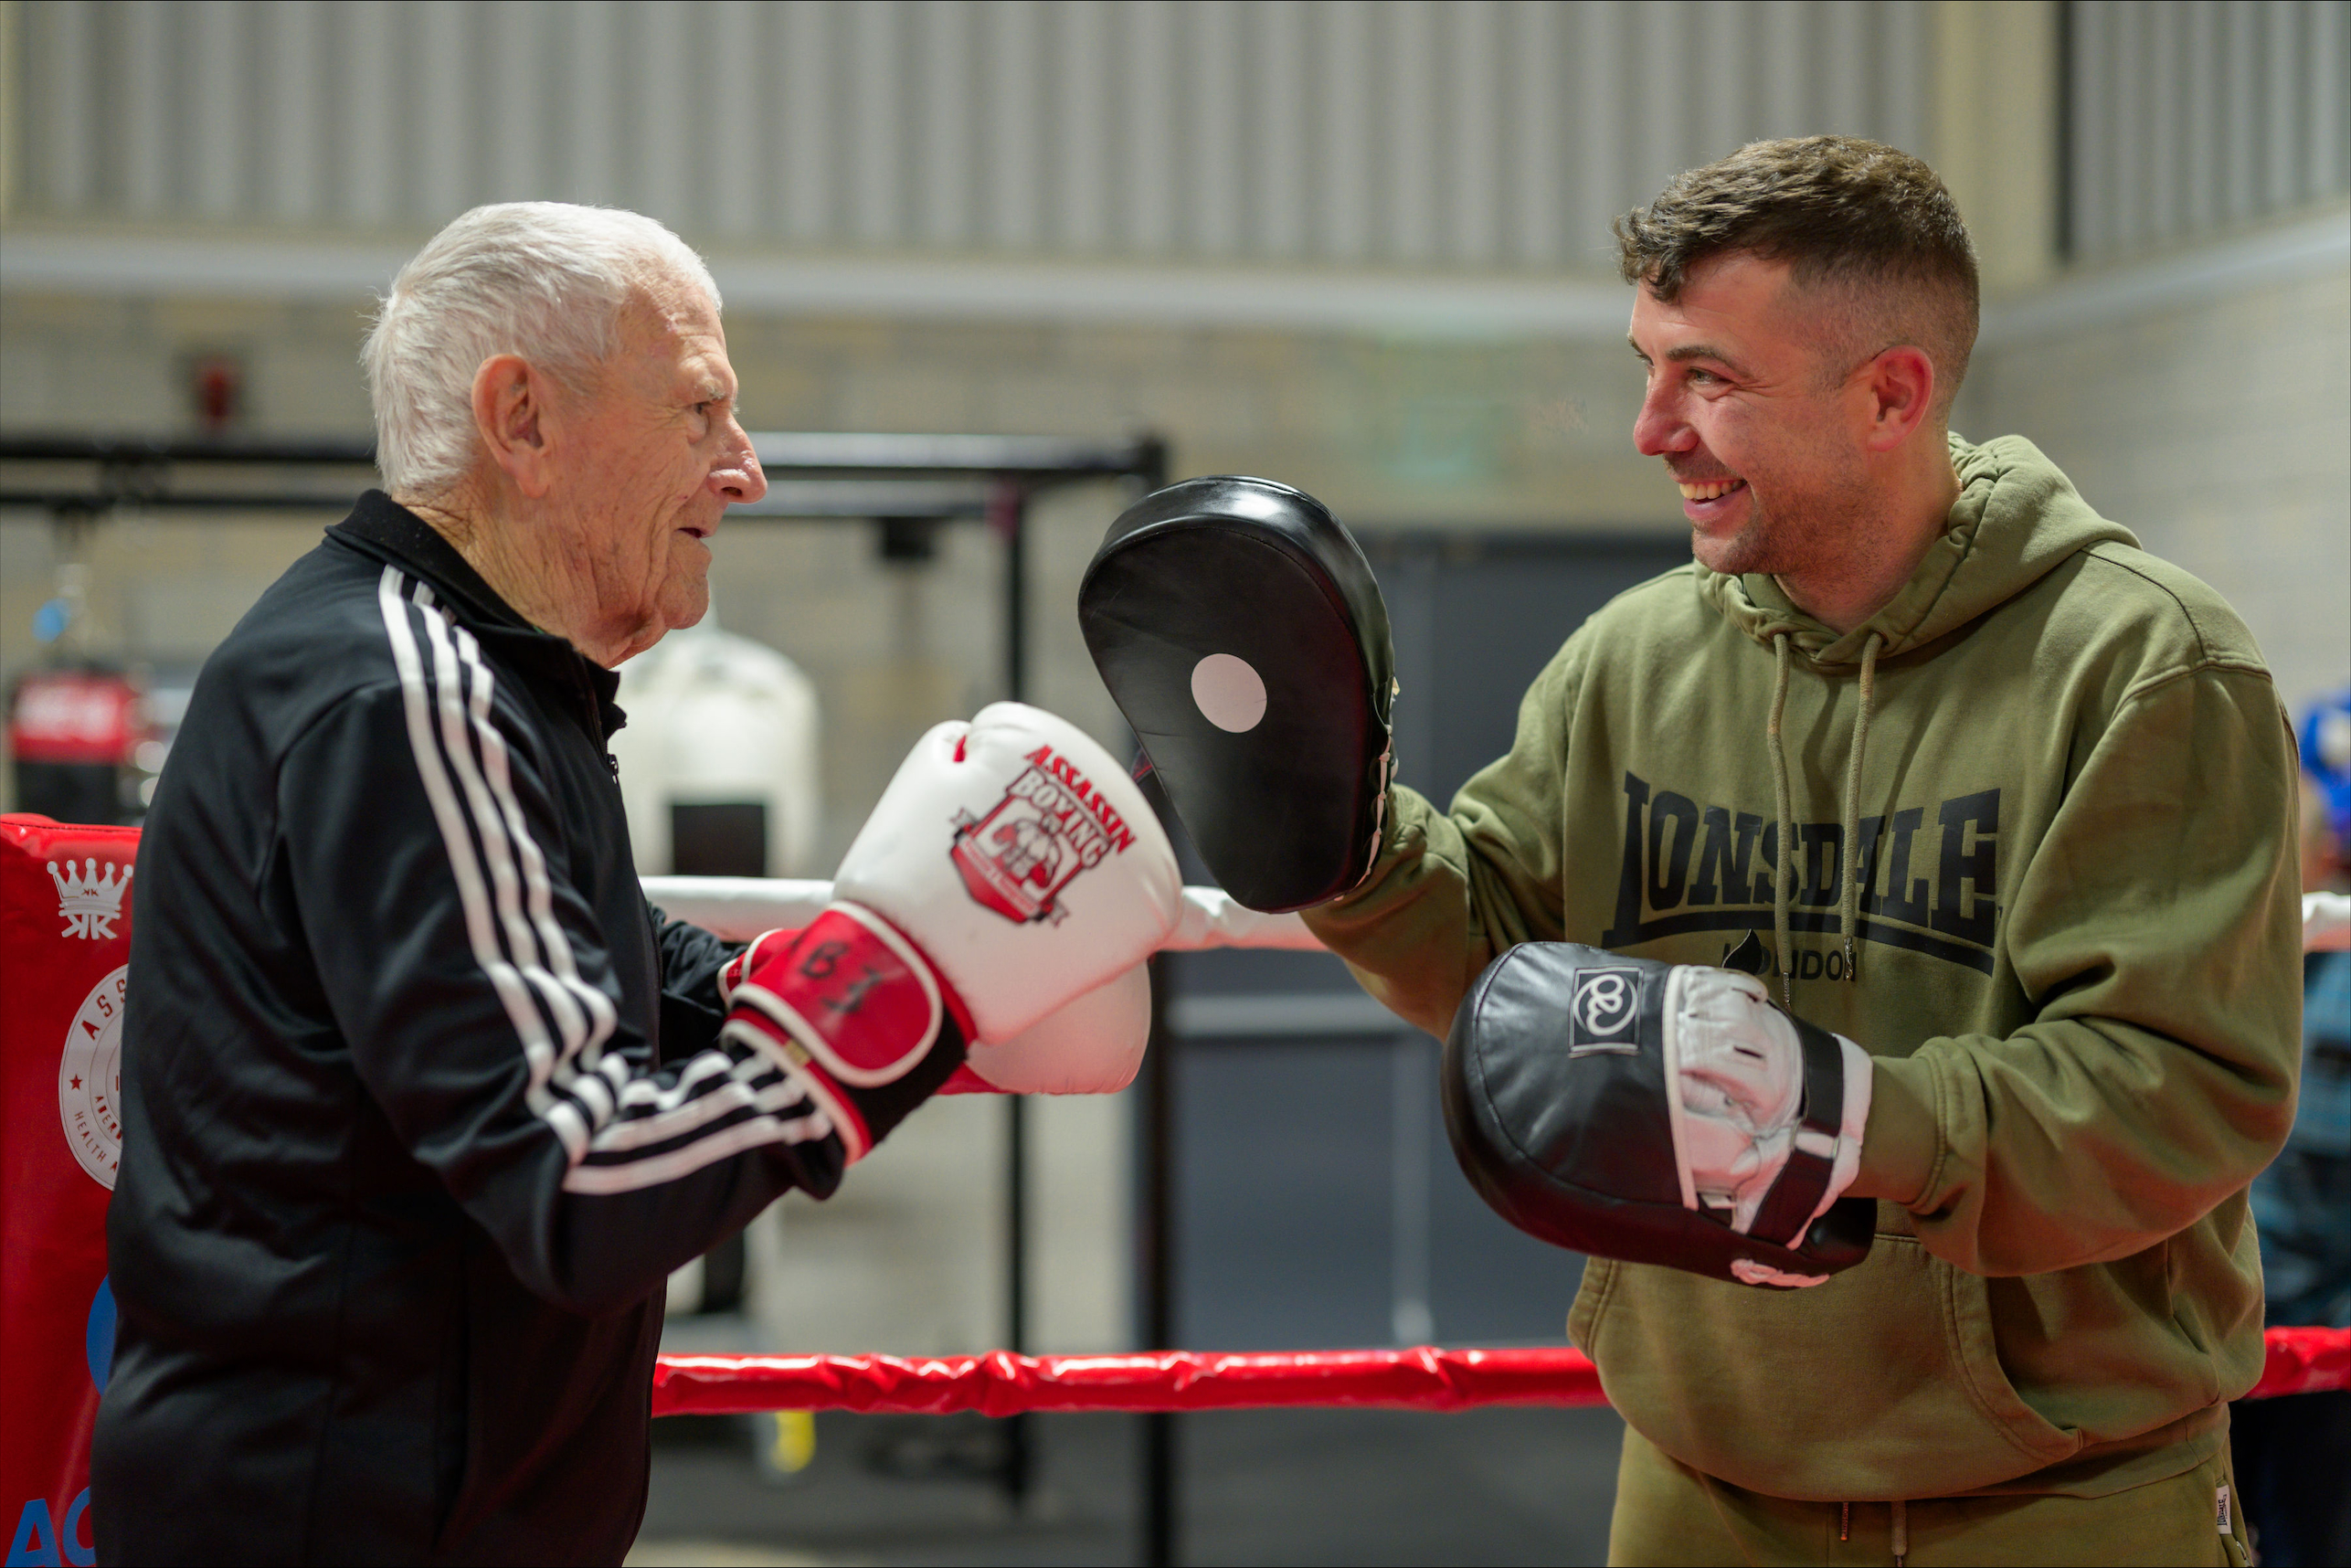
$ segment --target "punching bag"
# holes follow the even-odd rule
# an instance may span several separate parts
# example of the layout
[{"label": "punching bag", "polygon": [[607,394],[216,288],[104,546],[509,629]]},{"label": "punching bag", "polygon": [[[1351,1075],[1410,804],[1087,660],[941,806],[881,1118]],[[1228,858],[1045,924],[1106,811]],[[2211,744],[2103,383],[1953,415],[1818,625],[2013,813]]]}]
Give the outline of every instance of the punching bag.
[{"label": "punching bag", "polygon": [[641,874],[705,874],[777,877],[810,874],[819,831],[818,705],[813,685],[796,663],[776,650],[720,630],[708,620],[673,634],[621,666],[619,701],[629,723],[612,737],[636,866]]},{"label": "punching bag", "polygon": [[64,825],[31,814],[0,816],[0,967],[6,1001],[0,1012],[0,1366],[5,1367],[7,1420],[0,1422],[0,1518],[11,1532],[7,1562],[92,1563],[88,1481],[91,1425],[112,1358],[114,1310],[106,1278],[104,1220],[121,1150],[119,1065],[138,832],[134,828]]}]

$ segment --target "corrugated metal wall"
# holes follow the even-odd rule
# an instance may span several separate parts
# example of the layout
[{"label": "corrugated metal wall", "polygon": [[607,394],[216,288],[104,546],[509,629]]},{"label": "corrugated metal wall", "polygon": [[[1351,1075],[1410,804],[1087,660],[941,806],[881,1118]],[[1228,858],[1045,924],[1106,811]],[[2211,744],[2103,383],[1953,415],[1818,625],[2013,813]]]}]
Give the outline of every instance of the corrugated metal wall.
[{"label": "corrugated metal wall", "polygon": [[[474,202],[527,195],[618,203],[656,213],[695,238],[810,248],[1530,269],[1604,267],[1606,222],[1676,172],[1755,136],[1844,129],[1933,154],[1934,7],[1848,0],[1689,0],[1546,5],[1511,0],[35,0],[17,8],[18,210],[45,217],[361,230],[429,228]],[[2351,7],[2340,0],[2073,0],[2067,5],[2065,232],[2071,255],[2102,260],[2199,235],[2351,189]]]},{"label": "corrugated metal wall", "polygon": [[2351,6],[2339,0],[2074,0],[2066,7],[2067,147],[2063,230],[2070,255],[2081,260],[2118,257],[2223,229],[2351,191]]},{"label": "corrugated metal wall", "polygon": [[1926,5],[1739,0],[1564,5],[1416,0],[874,0],[786,4],[317,0],[45,0],[20,7],[20,209],[48,217],[347,228],[429,227],[481,200],[535,196],[623,204],[659,215],[694,238],[822,248],[1548,269],[1605,266],[1606,221],[1681,169],[1760,135],[1844,129],[1917,148],[1927,132],[1932,12]]}]

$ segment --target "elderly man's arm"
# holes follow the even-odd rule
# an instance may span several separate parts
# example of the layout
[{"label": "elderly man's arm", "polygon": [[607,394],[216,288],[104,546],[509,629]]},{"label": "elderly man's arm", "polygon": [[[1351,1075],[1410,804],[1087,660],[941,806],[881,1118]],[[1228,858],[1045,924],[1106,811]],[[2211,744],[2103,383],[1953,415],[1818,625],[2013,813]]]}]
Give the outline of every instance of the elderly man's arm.
[{"label": "elderly man's arm", "polygon": [[2029,1275],[2130,1255],[2179,1233],[2247,1184],[2278,1150],[2290,1124],[2300,1052],[2300,913],[2293,839],[2294,758],[2270,680],[2258,670],[2218,665],[2165,679],[2126,702],[2092,750],[2002,916],[2002,936],[2019,983],[2041,1004],[2038,1020],[2007,1038],[1964,1034],[1928,1040],[1906,1058],[1879,1057],[1856,1193],[1905,1203],[1929,1252],[1981,1275]]},{"label": "elderly man's arm", "polygon": [[724,967],[745,948],[745,943],[728,941],[691,922],[671,918],[664,910],[649,903],[648,913],[655,932],[662,996],[662,1055],[670,1060],[710,1048],[715,1044],[727,1010],[719,978]]},{"label": "elderly man's arm", "polygon": [[528,727],[493,702],[468,705],[390,685],[359,693],[323,715],[288,754],[275,800],[283,866],[323,988],[362,1082],[402,1143],[484,1227],[521,1280],[550,1301],[584,1313],[608,1310],[649,1295],[674,1267],[741,1226],[788,1188],[829,1193],[844,1169],[841,1142],[766,1054],[717,1039],[660,1067],[638,1022],[623,1015],[610,953],[575,878],[584,877]]}]

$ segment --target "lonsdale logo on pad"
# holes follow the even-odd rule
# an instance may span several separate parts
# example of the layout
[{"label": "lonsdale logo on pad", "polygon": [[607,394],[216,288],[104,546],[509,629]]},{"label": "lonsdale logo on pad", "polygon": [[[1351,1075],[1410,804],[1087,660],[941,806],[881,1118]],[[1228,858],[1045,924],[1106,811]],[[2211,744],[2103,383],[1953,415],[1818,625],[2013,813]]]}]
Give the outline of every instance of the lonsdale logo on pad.
[{"label": "lonsdale logo on pad", "polygon": [[1637,1054],[1641,973],[1637,969],[1625,968],[1586,970],[1577,974],[1570,1012],[1570,1055],[1595,1053]]},{"label": "lonsdale logo on pad", "polygon": [[1075,767],[1043,745],[1027,756],[1028,765],[993,808],[979,819],[958,811],[951,853],[971,895],[983,906],[1015,922],[1058,921],[1064,916],[1057,896],[1078,874],[1132,844],[1133,831]]}]

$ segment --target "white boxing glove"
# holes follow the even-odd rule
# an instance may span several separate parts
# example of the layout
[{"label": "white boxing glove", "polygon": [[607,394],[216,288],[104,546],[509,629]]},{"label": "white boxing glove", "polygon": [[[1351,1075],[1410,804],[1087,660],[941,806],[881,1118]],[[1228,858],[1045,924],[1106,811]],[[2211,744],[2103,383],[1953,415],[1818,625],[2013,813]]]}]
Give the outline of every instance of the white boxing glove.
[{"label": "white boxing glove", "polygon": [[[1833,1161],[1828,1183],[1811,1217],[1816,1218],[1842,1195],[1856,1176],[1873,1086],[1870,1057],[1854,1041],[1836,1035],[1842,1057],[1844,1093],[1835,1137],[1802,1127],[1804,1073],[1802,1049],[1793,1022],[1771,1004],[1764,985],[1752,976],[1717,968],[1691,966],[1674,969],[1666,1006],[1677,1154],[1688,1197],[1731,1214],[1731,1227],[1743,1234],[1752,1229],[1765,1197],[1796,1150]],[[1810,1277],[1770,1283],[1814,1283]]]},{"label": "white boxing glove", "polygon": [[938,725],[917,743],[846,854],[835,879],[834,897],[872,909],[920,946],[967,1008],[981,1041],[1009,1042],[1046,1014],[1147,958],[1160,946],[1179,918],[1181,882],[1172,848],[1140,790],[1107,751],[1068,722],[1022,704],[997,703],[969,722]]},{"label": "white boxing glove", "polygon": [[1006,1042],[981,1042],[970,1047],[965,1062],[939,1093],[1114,1094],[1129,1086],[1138,1071],[1149,1037],[1151,995],[1148,967],[1138,963],[1092,990],[1075,997]]},{"label": "white boxing glove", "polygon": [[1085,1082],[1085,1063],[1070,1044],[1044,1053],[1013,1051],[1032,1025],[1142,962],[1175,925],[1181,885],[1171,848],[1140,792],[1107,751],[1065,721],[1023,705],[996,704],[968,723],[937,726],[916,746],[851,848],[834,882],[834,900],[805,930],[761,938],[721,978],[731,1008],[726,1034],[775,1058],[827,1116],[853,1162],[969,1058],[977,1066],[998,1041],[997,1070],[1013,1083],[978,1073],[990,1088]]},{"label": "white boxing glove", "polygon": [[[1003,1043],[977,1042],[968,1047],[965,1061],[937,1092],[940,1093],[1115,1094],[1133,1082],[1147,1049],[1150,1029],[1151,990],[1147,964],[1139,963],[1075,998]],[[800,927],[763,932],[721,970],[716,980],[723,1004],[731,1004],[734,985],[763,951],[771,953],[800,937]]]}]

